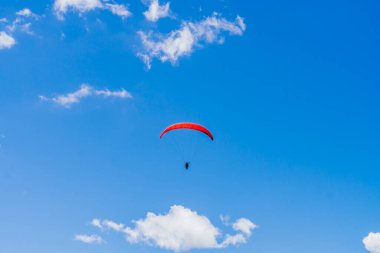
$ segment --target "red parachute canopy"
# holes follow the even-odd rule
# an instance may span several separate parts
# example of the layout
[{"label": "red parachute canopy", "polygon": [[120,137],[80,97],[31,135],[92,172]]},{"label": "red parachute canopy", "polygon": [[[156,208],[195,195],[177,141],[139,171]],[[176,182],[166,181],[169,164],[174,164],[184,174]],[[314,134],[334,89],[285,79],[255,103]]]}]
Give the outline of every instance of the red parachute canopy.
[{"label": "red parachute canopy", "polygon": [[186,129],[195,130],[203,133],[207,135],[212,141],[214,140],[213,136],[209,130],[203,126],[195,123],[187,122],[182,122],[180,123],[176,123],[172,125],[171,125],[165,129],[164,130],[161,134],[160,137],[161,138],[168,132],[173,130],[182,129]]}]

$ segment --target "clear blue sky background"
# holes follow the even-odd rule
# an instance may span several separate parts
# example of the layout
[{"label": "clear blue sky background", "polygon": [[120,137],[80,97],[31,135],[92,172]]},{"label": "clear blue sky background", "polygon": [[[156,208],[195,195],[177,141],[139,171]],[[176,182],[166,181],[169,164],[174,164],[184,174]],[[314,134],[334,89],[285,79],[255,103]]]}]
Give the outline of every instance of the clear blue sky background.
[{"label": "clear blue sky background", "polygon": [[[375,0],[265,1],[172,1],[171,10],[182,19],[197,21],[217,10],[230,20],[239,15],[245,18],[247,29],[243,36],[227,36],[224,45],[209,45],[180,60],[178,66],[154,61],[151,71],[146,71],[143,64],[135,55],[133,30],[139,26],[148,26],[140,14],[147,8],[138,0],[120,1],[129,5],[134,17],[123,22],[119,18],[104,12],[89,13],[82,17],[69,13],[64,22],[58,21],[51,12],[52,1],[22,1],[0,0],[0,17],[12,17],[16,11],[26,7],[46,17],[32,26],[38,36],[17,35],[17,45],[8,50],[0,50],[0,133],[6,137],[1,139],[0,162],[0,252],[24,253],[111,252],[165,252],[161,249],[140,245],[130,245],[120,236],[106,235],[108,243],[103,245],[85,245],[73,240],[74,234],[98,232],[87,224],[93,217],[108,218],[126,223],[145,216],[146,212],[165,213],[172,204],[180,204],[208,217],[216,226],[221,227],[219,214],[229,214],[232,218],[247,217],[260,226],[246,245],[218,250],[222,252],[291,253],[298,252],[319,253],[351,253],[366,252],[361,240],[367,233],[380,231],[380,132],[380,76],[380,2]],[[177,121],[194,121],[206,125],[215,135],[215,142],[207,146],[189,171],[185,171],[180,160],[167,144],[157,137],[166,125]],[[76,90],[82,82],[98,88],[118,89],[123,87],[133,94],[134,100],[110,100],[90,98],[67,109],[39,101],[38,95],[62,94]],[[176,20],[161,20],[158,25],[159,31],[166,32],[179,26]],[[96,26],[96,18],[103,19],[104,27]],[[61,32],[65,32],[66,38],[61,41]]]}]

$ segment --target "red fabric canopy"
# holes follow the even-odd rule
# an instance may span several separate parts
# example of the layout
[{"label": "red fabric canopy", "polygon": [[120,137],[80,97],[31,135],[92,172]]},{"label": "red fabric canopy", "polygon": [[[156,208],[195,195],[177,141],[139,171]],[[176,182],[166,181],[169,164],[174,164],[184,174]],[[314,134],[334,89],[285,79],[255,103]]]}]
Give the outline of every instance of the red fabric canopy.
[{"label": "red fabric canopy", "polygon": [[203,126],[195,123],[187,122],[182,122],[180,123],[176,123],[168,127],[161,133],[160,138],[161,138],[168,132],[173,130],[182,129],[187,129],[199,131],[207,135],[212,141],[214,140],[213,136],[209,130]]}]

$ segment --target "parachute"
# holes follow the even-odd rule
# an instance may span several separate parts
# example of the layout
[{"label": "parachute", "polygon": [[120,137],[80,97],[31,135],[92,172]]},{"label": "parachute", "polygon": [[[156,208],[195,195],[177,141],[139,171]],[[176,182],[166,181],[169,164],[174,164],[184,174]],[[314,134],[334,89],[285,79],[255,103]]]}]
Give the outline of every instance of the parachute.
[{"label": "parachute", "polygon": [[188,122],[182,122],[180,123],[176,123],[168,127],[161,133],[160,138],[162,138],[167,132],[180,129],[186,129],[193,130],[201,132],[205,134],[213,141],[214,139],[212,134],[208,129],[203,126],[199,124]]},{"label": "parachute", "polygon": [[[207,136],[211,141],[214,141],[214,138],[211,132],[205,127],[199,124],[190,122],[179,122],[181,123],[176,123],[165,128],[160,135],[161,139],[165,134],[174,130],[189,130],[196,131]],[[191,143],[186,141],[186,138],[180,138],[177,143],[174,141],[177,147],[178,151],[181,151],[183,160],[184,158],[184,166],[186,170],[188,170],[190,165],[189,158],[194,158],[195,153],[199,151],[199,146],[191,148],[190,146],[194,146],[192,145],[187,145]],[[194,136],[191,136],[190,141],[192,143],[198,140],[198,138],[194,138]],[[185,137],[182,133],[179,137]],[[171,137],[175,137],[178,135],[172,135],[174,136],[169,136]],[[193,152],[188,152],[191,151]]]}]

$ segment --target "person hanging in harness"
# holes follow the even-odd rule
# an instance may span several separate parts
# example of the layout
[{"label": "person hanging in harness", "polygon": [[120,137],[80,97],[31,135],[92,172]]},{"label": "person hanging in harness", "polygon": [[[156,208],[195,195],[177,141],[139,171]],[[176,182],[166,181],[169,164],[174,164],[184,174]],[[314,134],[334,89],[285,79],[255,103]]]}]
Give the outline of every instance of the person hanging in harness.
[{"label": "person hanging in harness", "polygon": [[185,162],[185,169],[188,170],[190,165],[190,162]]}]

